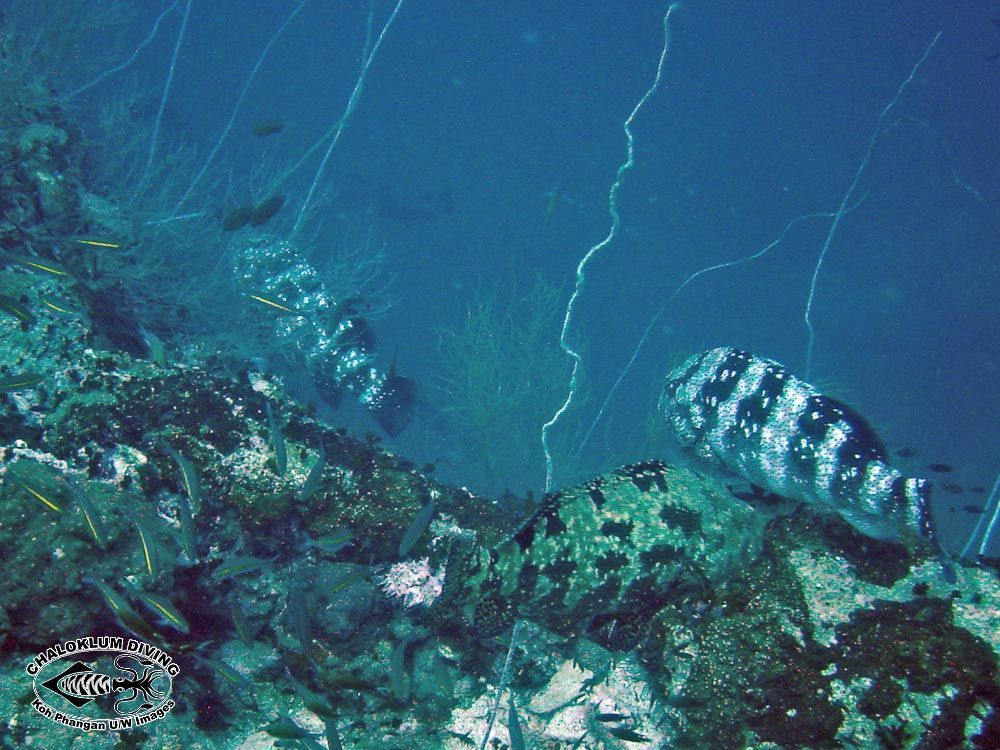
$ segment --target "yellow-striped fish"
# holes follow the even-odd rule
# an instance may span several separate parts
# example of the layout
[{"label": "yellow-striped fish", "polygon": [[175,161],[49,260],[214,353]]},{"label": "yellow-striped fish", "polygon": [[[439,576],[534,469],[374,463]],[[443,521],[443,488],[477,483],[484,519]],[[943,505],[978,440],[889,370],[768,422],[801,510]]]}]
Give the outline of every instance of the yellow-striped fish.
[{"label": "yellow-striped fish", "polygon": [[272,299],[252,293],[247,295],[254,300],[284,312],[300,315],[299,311],[298,311]]},{"label": "yellow-striped fish", "polygon": [[134,522],[139,534],[143,555],[144,564],[148,574],[155,577],[159,572],[159,550],[150,525],[145,519],[136,519]]},{"label": "yellow-striped fish", "polygon": [[47,507],[52,510],[59,513],[63,512],[63,508],[52,495],[48,493],[41,488],[32,485],[22,480],[17,480],[18,484],[25,490]]},{"label": "yellow-striped fish", "polygon": [[20,264],[33,270],[37,270],[57,276],[62,276],[69,277],[70,275],[68,271],[64,269],[58,264],[54,262],[33,257],[8,254],[5,258]]},{"label": "yellow-striped fish", "polygon": [[118,249],[122,246],[120,243],[89,237],[75,237],[71,239],[74,243],[91,247],[114,249]]}]

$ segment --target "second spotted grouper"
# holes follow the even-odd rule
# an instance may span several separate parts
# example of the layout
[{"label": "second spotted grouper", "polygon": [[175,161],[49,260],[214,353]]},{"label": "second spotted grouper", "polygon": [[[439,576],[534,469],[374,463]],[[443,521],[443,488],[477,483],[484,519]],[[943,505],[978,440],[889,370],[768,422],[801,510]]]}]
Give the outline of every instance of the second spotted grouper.
[{"label": "second spotted grouper", "polygon": [[719,347],[691,357],[667,376],[659,405],[678,440],[700,458],[718,463],[771,492],[837,513],[860,532],[876,539],[899,542],[926,539],[937,549],[929,506],[930,485],[926,479],[907,477],[889,465],[888,452],[865,420],[845,404],[825,395],[774,361],[732,347]]},{"label": "second spotted grouper", "polygon": [[628,466],[572,488],[548,494],[537,509],[507,540],[492,548],[460,543],[451,549],[442,595],[433,607],[444,626],[463,630],[477,638],[499,634],[520,618],[534,620],[565,636],[582,635],[613,649],[628,649],[640,641],[651,618],[668,603],[708,601],[712,586],[733,573],[756,554],[766,516],[730,495],[719,483],[706,481],[687,470],[652,461]]}]

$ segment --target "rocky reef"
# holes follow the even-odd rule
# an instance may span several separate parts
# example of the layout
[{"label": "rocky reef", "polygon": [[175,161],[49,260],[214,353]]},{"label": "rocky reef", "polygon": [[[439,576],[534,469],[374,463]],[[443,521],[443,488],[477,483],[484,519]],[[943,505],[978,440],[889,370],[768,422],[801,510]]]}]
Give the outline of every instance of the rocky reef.
[{"label": "rocky reef", "polygon": [[[0,697],[9,708],[0,724],[0,748],[253,748],[257,747],[466,748],[904,748],[1000,748],[1000,585],[996,567],[960,565],[949,583],[932,551],[873,541],[839,519],[749,493],[723,479],[650,460],[545,497],[520,520],[496,502],[433,480],[433,464],[420,467],[383,449],[375,435],[358,437],[322,420],[292,397],[281,378],[219,355],[193,334],[162,341],[140,324],[133,312],[156,268],[133,269],[134,255],[97,261],[85,232],[124,238],[132,225],[111,201],[88,190],[80,137],[55,106],[39,104],[0,115],[0,540],[6,584],[0,591]],[[177,663],[172,712],[151,724],[125,730],[87,732],[59,725],[37,712],[27,663],[50,646],[88,635],[137,636],[167,652]]]},{"label": "rocky reef", "polygon": [[[1000,584],[992,568],[960,567],[949,585],[932,554],[864,538],[842,521],[801,508],[772,508],[714,478],[654,462],[636,465],[546,498],[533,515],[517,525],[488,500],[438,483],[370,438],[358,440],[316,418],[286,395],[278,379],[257,372],[213,372],[205,362],[160,364],[97,348],[87,315],[65,316],[40,303],[55,291],[83,310],[84,302],[47,273],[18,265],[2,270],[0,281],[34,317],[0,316],[6,379],[31,371],[29,386],[5,386],[0,425],[2,544],[8,580],[3,595],[3,693],[18,709],[0,731],[0,747],[17,745],[247,747],[275,740],[272,718],[289,714],[300,727],[319,733],[329,721],[346,747],[472,747],[484,736],[514,621],[519,623],[491,747],[518,747],[507,728],[513,723],[534,747],[910,747],[915,748],[994,747],[1000,734]],[[87,734],[55,725],[32,710],[25,661],[50,644],[89,634],[126,634],[137,626],[114,611],[90,580],[129,594],[153,638],[182,665],[172,714],[138,732]],[[144,609],[141,593],[170,602],[187,627]]]},{"label": "rocky reef", "polygon": [[[461,624],[489,631],[501,611],[508,623],[519,617],[543,623],[550,629],[524,646],[524,679],[541,687],[523,690],[519,701],[538,733],[589,748],[640,742],[652,747],[775,748],[865,747],[992,748],[1000,737],[1000,684],[997,671],[1000,631],[996,570],[963,567],[952,585],[929,550],[914,550],[864,537],[838,517],[819,515],[808,507],[760,506],[760,499],[684,470],[648,461],[554,495],[504,543],[457,567],[459,593],[447,611],[466,603]],[[552,631],[577,646],[562,663],[553,648],[549,670],[539,677],[538,643],[551,643]],[[597,649],[596,642],[614,650],[631,649],[623,661]]]}]

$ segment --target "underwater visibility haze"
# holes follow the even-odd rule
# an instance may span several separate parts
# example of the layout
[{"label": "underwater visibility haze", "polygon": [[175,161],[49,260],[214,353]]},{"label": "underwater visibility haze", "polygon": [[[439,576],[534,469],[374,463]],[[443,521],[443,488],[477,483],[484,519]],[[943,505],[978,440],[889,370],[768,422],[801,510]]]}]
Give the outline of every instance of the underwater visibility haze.
[{"label": "underwater visibility haze", "polygon": [[1000,5],[993,3],[655,3],[171,0],[4,0],[0,7],[0,543],[6,581],[0,611],[0,747],[131,748],[775,748],[1000,748],[1000,258]]}]

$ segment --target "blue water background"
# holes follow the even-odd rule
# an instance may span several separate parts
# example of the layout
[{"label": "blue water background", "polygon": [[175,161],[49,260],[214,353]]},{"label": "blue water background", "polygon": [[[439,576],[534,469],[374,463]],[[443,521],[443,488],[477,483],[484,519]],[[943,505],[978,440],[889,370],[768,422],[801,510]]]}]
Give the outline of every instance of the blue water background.
[{"label": "blue water background", "polygon": [[[998,376],[1000,372],[998,107],[1000,7],[989,3],[770,2],[687,3],[672,15],[672,39],[661,86],[634,120],[635,162],[619,195],[620,231],[591,262],[570,335],[587,353],[585,410],[568,413],[564,429],[578,432],[589,424],[649,322],[684,279],[702,267],[739,258],[770,244],[797,215],[836,210],[858,169],[881,112],[938,32],[941,36],[888,118],[854,197],[862,202],[839,223],[818,281],[813,314],[816,335],[813,377],[867,416],[892,449],[912,447],[918,455],[901,464],[919,474],[930,461],[954,464],[954,482],[989,489],[1000,466]],[[324,180],[327,189],[363,184],[404,204],[447,206],[430,218],[381,221],[376,229],[390,254],[397,305],[377,326],[385,362],[396,349],[400,371],[425,385],[435,378],[435,328],[460,325],[470,289],[495,279],[543,276],[569,296],[578,260],[610,230],[608,190],[625,155],[623,121],[652,82],[663,41],[664,4],[649,2],[408,2],[386,37]],[[719,345],[738,345],[804,371],[808,336],[802,317],[813,270],[831,224],[826,219],[800,223],[760,261],[700,277],[676,298],[659,321],[575,464],[555,463],[556,485],[578,480],[645,455],[639,434],[666,369],[691,353]],[[238,186],[263,162],[290,164],[341,116],[358,75],[368,3],[310,1],[272,49],[215,164]],[[163,122],[163,142],[193,146],[205,155],[218,137],[260,51],[296,1],[194,0]],[[128,79],[160,94],[180,21],[176,10],[133,67],[75,102],[83,110]],[[936,492],[936,506],[949,547],[960,547],[976,519],[961,506],[984,503],[985,495]],[[388,443],[418,460],[432,460],[464,437],[416,427]],[[142,3],[124,46],[138,44],[166,3]],[[539,469],[510,466],[499,486],[541,489]],[[286,186],[290,210],[297,209],[314,174],[314,165]],[[262,139],[249,134],[254,122],[279,117],[288,127],[277,137]],[[352,210],[348,189],[319,217],[332,232],[339,212]],[[441,463],[440,476],[464,484],[463,467]],[[375,3],[376,32],[395,4]],[[562,194],[552,213],[547,193]]]}]

